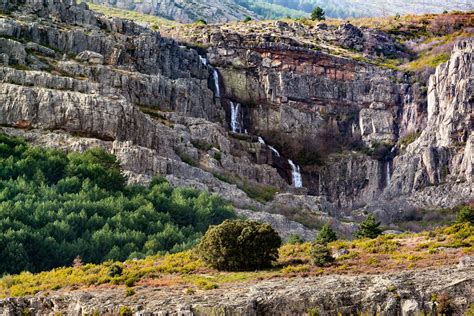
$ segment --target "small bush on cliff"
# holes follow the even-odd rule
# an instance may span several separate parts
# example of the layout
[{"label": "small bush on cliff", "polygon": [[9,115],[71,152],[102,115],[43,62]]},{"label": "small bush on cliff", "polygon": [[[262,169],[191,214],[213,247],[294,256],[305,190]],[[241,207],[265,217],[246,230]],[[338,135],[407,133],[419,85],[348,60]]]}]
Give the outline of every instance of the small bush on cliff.
[{"label": "small bush on cliff", "polygon": [[236,271],[251,270],[267,268],[278,258],[278,249],[281,245],[281,238],[270,225],[251,221],[241,220],[226,220],[222,224],[215,226],[211,226],[202,239],[198,247],[198,253],[202,260],[219,270]]},{"label": "small bush on cliff", "polygon": [[311,255],[312,260],[315,265],[321,267],[325,266],[334,261],[334,259],[331,254],[331,252],[326,243],[317,243],[317,242],[312,244],[310,253]]},{"label": "small bush on cliff", "polygon": [[375,238],[380,235],[381,235],[382,231],[380,228],[380,222],[377,222],[373,214],[370,214],[366,220],[360,224],[359,230],[356,233],[356,237],[361,238]]},{"label": "small bush on cliff", "polygon": [[318,243],[321,243],[326,244],[337,240],[337,238],[336,233],[328,226],[330,225],[325,224],[320,231],[317,236],[315,241]]}]

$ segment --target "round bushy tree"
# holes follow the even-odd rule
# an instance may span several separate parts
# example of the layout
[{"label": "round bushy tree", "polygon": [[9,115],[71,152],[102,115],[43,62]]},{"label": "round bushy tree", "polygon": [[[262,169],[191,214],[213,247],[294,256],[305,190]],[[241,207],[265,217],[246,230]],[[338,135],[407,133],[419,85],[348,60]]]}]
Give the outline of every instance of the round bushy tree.
[{"label": "round bushy tree", "polygon": [[222,224],[215,226],[211,226],[202,239],[198,247],[198,253],[201,259],[218,270],[235,271],[255,270],[270,267],[273,261],[278,258],[278,249],[281,245],[281,238],[277,233],[270,225],[246,220],[226,220]]},{"label": "round bushy tree", "polygon": [[370,214],[366,220],[360,224],[359,230],[356,233],[356,237],[361,238],[375,238],[380,235],[382,231],[380,228],[380,222],[377,222],[373,214]]},{"label": "round bushy tree", "polygon": [[311,245],[311,250],[310,254],[314,264],[321,267],[326,265],[334,261],[334,259],[331,254],[331,252],[326,243],[320,243],[316,242]]},{"label": "round bushy tree", "polygon": [[322,227],[322,228],[318,234],[315,241],[318,243],[321,243],[326,244],[333,241],[336,241],[337,239],[336,233],[326,224],[325,223]]}]

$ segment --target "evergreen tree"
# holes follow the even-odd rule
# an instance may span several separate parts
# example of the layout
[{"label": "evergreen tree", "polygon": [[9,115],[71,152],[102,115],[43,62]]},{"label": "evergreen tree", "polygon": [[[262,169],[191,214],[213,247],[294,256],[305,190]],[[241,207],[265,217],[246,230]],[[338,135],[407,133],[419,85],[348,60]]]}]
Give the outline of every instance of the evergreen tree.
[{"label": "evergreen tree", "polygon": [[465,205],[467,206],[462,207],[457,215],[457,223],[469,223],[474,224],[474,208],[470,208],[472,207]]},{"label": "evergreen tree", "polygon": [[311,18],[313,21],[316,20],[318,21],[325,20],[325,13],[323,9],[321,7],[317,6],[316,6],[311,13]]},{"label": "evergreen tree", "polygon": [[337,237],[335,232],[326,224],[324,224],[322,228],[318,234],[315,241],[318,243],[322,243],[326,244],[333,241],[337,240]]},{"label": "evergreen tree", "polygon": [[380,228],[380,222],[377,222],[373,214],[370,214],[366,220],[360,224],[359,230],[356,233],[356,237],[361,238],[375,238],[380,235],[382,231]]},{"label": "evergreen tree", "polygon": [[334,261],[334,259],[331,254],[331,252],[326,243],[317,243],[317,242],[312,244],[310,253],[314,264],[320,267],[325,266],[330,263]]}]

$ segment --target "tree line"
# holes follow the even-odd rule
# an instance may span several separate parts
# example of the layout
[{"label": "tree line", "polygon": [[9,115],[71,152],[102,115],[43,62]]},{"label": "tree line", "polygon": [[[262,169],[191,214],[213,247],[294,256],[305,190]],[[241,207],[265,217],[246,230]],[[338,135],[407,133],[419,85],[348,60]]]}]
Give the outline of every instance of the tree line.
[{"label": "tree line", "polygon": [[154,178],[148,186],[128,185],[116,157],[99,148],[92,148],[83,153],[68,153],[58,150],[29,146],[24,140],[0,134],[0,274],[26,271],[36,272],[71,264],[78,255],[85,262],[97,263],[107,260],[124,260],[128,258],[138,258],[163,252],[176,252],[193,247],[210,225],[218,224],[227,219],[236,217],[232,207],[217,196],[189,188],[174,188],[163,178]]}]

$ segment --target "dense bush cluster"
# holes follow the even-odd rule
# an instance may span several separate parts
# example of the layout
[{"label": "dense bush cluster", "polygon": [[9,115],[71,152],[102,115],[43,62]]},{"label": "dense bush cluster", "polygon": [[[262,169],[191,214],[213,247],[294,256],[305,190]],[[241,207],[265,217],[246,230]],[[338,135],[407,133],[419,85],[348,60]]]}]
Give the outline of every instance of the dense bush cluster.
[{"label": "dense bush cluster", "polygon": [[252,221],[240,220],[226,220],[222,224],[210,227],[202,239],[198,247],[199,256],[207,263],[218,270],[235,271],[255,270],[270,267],[273,261],[278,258],[278,250],[282,242],[280,237],[270,225]]},{"label": "dense bush cluster", "polygon": [[175,252],[193,246],[210,225],[219,224],[224,220],[235,216],[231,207],[216,196],[186,188],[172,188],[168,182],[161,178],[154,179],[149,186],[128,186],[115,157],[100,149],[91,149],[83,153],[65,153],[61,151],[28,146],[23,140],[0,135],[0,273],[16,273],[24,270],[39,271],[71,264],[78,255],[85,262],[97,263],[108,259],[121,260],[167,251]]}]

